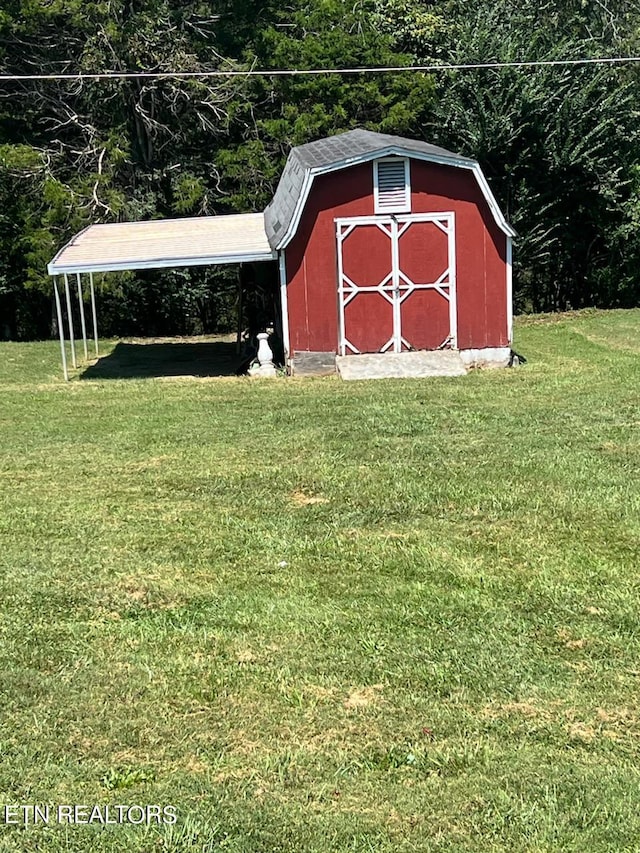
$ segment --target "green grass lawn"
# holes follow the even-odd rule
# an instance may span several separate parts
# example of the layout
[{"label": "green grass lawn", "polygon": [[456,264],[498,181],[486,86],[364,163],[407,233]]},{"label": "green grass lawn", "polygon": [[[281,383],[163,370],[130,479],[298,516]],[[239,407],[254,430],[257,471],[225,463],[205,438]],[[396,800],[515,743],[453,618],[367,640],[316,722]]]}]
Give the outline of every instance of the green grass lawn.
[{"label": "green grass lawn", "polygon": [[57,342],[0,345],[0,822],[3,804],[172,804],[178,811],[175,825],[0,826],[0,851],[307,853],[383,851],[572,851],[640,851],[640,310],[522,319],[515,346],[529,361],[515,370],[475,372],[463,378],[343,383],[337,379],[109,379],[61,382]]}]

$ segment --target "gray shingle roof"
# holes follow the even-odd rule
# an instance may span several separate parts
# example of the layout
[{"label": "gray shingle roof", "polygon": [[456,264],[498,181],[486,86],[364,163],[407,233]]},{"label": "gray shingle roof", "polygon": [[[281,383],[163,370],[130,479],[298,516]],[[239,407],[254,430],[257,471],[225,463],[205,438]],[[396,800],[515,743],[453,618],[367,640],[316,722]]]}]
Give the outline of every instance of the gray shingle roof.
[{"label": "gray shingle roof", "polygon": [[315,141],[293,148],[290,153],[274,197],[265,211],[265,228],[271,247],[277,248],[290,225],[303,188],[305,177],[310,170],[328,168],[342,163],[346,166],[349,160],[368,156],[392,147],[400,148],[410,154],[413,150],[418,154],[452,158],[473,165],[474,161],[442,148],[421,141],[359,129]]},{"label": "gray shingle roof", "polygon": [[308,168],[313,168],[327,166],[351,157],[369,154],[392,146],[396,146],[411,151],[449,157],[459,157],[460,155],[442,148],[421,141],[359,129],[351,131],[309,143],[298,147],[294,149],[303,165]]}]

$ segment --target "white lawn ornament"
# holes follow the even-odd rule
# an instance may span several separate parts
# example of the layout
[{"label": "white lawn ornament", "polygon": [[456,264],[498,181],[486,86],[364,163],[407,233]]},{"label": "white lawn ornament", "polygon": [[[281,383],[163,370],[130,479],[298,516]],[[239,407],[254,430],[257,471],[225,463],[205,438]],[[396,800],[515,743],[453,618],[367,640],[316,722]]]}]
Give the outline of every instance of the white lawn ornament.
[{"label": "white lawn ornament", "polygon": [[269,334],[264,332],[257,335],[259,343],[257,355],[260,367],[256,374],[260,376],[273,377],[277,375],[275,367],[273,363],[273,353],[268,343]]}]

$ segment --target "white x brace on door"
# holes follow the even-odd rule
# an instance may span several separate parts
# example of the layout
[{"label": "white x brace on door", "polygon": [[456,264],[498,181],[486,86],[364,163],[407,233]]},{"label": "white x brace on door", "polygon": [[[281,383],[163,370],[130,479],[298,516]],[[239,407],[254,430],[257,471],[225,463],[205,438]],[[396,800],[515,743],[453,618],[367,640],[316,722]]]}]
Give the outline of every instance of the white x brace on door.
[{"label": "white x brace on door", "polygon": [[[335,220],[337,241],[340,354],[428,349],[457,345],[455,269],[455,220],[453,212],[341,218]],[[426,346],[418,329],[434,322],[434,317],[440,324],[432,329],[431,342]],[[368,304],[357,312],[353,301],[367,299]],[[362,331],[362,327],[372,327],[377,324],[379,328],[377,340],[373,332]],[[354,335],[365,341],[364,348],[360,340],[354,341]]]}]

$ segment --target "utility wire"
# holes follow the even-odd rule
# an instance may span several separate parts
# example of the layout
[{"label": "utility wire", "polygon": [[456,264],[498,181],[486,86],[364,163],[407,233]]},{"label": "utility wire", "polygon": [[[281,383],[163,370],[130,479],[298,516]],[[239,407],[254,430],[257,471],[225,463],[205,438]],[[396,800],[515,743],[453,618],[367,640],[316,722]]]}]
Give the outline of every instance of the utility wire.
[{"label": "utility wire", "polygon": [[143,71],[127,72],[113,71],[93,73],[11,74],[0,74],[0,81],[69,81],[123,79],[189,79],[251,77],[272,77],[328,75],[375,74],[412,71],[420,72],[456,71],[513,68],[558,67],[594,65],[616,65],[640,62],[640,56],[627,56],[623,57],[519,61],[503,62],[453,63],[422,65],[309,69],[304,70],[292,69],[268,69],[193,71]]}]

